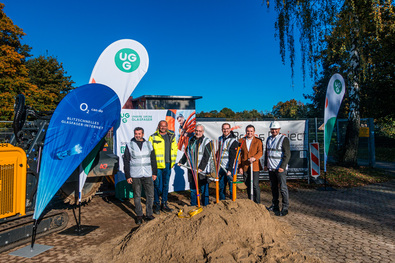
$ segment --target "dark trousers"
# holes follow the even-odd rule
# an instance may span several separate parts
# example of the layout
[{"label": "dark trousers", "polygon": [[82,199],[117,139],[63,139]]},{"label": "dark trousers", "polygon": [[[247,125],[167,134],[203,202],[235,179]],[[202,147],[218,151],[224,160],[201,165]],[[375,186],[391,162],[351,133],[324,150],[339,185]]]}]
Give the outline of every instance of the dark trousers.
[{"label": "dark trousers", "polygon": [[[260,196],[259,177],[259,171],[254,171],[253,174],[253,200],[254,202],[259,204],[260,202]],[[251,169],[250,166],[246,172],[244,172],[245,183],[247,187],[248,199],[251,199]]]},{"label": "dark trousers", "polygon": [[143,186],[144,190],[146,197],[146,216],[150,216],[153,214],[153,210],[154,188],[154,184],[152,178],[153,177],[144,177],[140,178],[132,178],[133,182],[132,184],[134,197],[135,211],[137,216],[143,216],[141,201],[141,192]]},{"label": "dark trousers", "polygon": [[280,173],[276,170],[277,171],[269,171],[269,175],[272,193],[273,198],[272,200],[272,204],[277,207],[279,207],[279,190],[278,185],[280,185],[280,190],[282,198],[282,209],[284,210],[288,210],[289,204],[289,195],[287,186],[286,181],[287,171]]},{"label": "dark trousers", "polygon": [[219,200],[225,200],[226,198],[226,186],[229,185],[230,196],[230,200],[232,197],[233,178],[230,177],[232,176],[227,176],[227,171],[222,168],[220,168],[219,175]]}]

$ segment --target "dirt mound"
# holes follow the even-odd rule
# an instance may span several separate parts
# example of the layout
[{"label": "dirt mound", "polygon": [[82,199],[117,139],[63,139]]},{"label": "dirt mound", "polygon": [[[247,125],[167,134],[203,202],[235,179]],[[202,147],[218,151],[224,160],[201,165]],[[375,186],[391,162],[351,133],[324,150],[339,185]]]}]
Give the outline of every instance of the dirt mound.
[{"label": "dirt mound", "polygon": [[256,204],[249,200],[237,200],[236,202],[225,201],[205,207],[202,212],[191,218],[178,218],[176,214],[168,214],[144,224],[140,227],[134,229],[124,237],[114,239],[104,245],[100,248],[101,252],[95,254],[93,258],[94,262],[203,262],[319,262],[318,259],[307,257],[299,252],[292,251],[287,245],[288,241],[293,235],[291,228],[273,219],[263,205]]}]

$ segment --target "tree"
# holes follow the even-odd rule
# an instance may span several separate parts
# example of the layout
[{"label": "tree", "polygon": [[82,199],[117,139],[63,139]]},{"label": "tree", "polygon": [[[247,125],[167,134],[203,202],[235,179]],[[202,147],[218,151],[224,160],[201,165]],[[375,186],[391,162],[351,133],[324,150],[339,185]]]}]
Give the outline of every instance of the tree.
[{"label": "tree", "polygon": [[31,105],[36,109],[40,111],[47,110],[54,110],[63,97],[74,88],[72,85],[74,82],[72,81],[70,76],[66,76],[67,73],[64,69],[62,63],[59,63],[55,57],[49,56],[50,57],[39,56],[39,57],[29,60],[25,63],[28,69],[30,81],[31,83],[36,85],[41,90],[45,93],[45,96],[39,98]]},{"label": "tree", "polygon": [[[382,117],[383,110],[378,110],[384,107],[378,103],[388,102],[386,105],[391,106],[394,98],[394,56],[392,51],[394,42],[394,29],[395,25],[394,20],[393,6],[390,4],[385,8],[384,4],[379,10],[381,12],[379,25],[371,22],[378,18],[375,15],[376,10],[370,1],[364,1],[348,2],[346,1],[332,34],[328,38],[328,49],[323,52],[328,61],[339,60],[340,70],[346,71],[343,74],[348,78],[349,86],[348,98],[349,106],[349,122],[347,129],[345,145],[342,159],[345,164],[349,166],[355,166],[357,162],[357,151],[359,139],[360,115],[368,117],[367,113]],[[394,106],[391,110],[387,110],[388,114],[393,115]],[[379,84],[383,82],[387,83],[386,88]]]},{"label": "tree", "polygon": [[45,57],[41,56],[36,58],[25,61],[30,55],[29,53],[31,49],[28,45],[22,45],[21,40],[25,33],[18,26],[14,25],[11,19],[7,17],[3,10],[4,4],[0,3],[0,99],[1,103],[0,112],[0,120],[11,120],[14,112],[13,107],[16,95],[20,94],[24,94],[26,98],[26,104],[33,107],[35,110],[40,111],[54,110],[62,98],[72,89],[73,82],[70,77],[66,76],[62,64],[57,61],[55,57]]},{"label": "tree", "polygon": [[274,117],[279,118],[294,118],[292,119],[306,118],[307,112],[307,107],[301,102],[294,99],[284,102],[279,102],[277,105],[273,106],[273,108],[272,112],[274,116]]},{"label": "tree", "polygon": [[197,114],[197,117],[219,118],[225,118],[233,120],[254,120],[261,119],[264,117],[269,117],[267,118],[273,117],[270,113],[266,113],[266,115],[265,116],[263,112],[258,112],[258,111],[254,109],[250,111],[246,110],[245,110],[241,112],[236,112],[236,113],[232,110],[228,108],[224,108],[219,112],[215,110],[208,112],[204,112],[202,111]]},{"label": "tree", "polygon": [[233,118],[235,115],[234,111],[230,109],[225,107],[226,108],[224,108],[219,112],[223,114],[225,118]]},{"label": "tree", "polygon": [[267,111],[263,112],[262,111],[258,112],[258,110],[254,109],[249,111],[245,110],[241,112],[236,112],[236,113],[232,110],[228,108],[224,108],[219,112],[215,110],[208,112],[204,112],[202,111],[197,114],[197,117],[216,118],[226,118],[231,120],[235,120],[242,121],[249,120],[253,121],[255,120],[259,120],[263,118],[272,118],[274,117],[272,113]]},{"label": "tree", "polygon": [[25,34],[19,27],[13,24],[12,20],[6,16],[3,10],[4,4],[0,3],[0,99],[1,103],[0,112],[0,120],[11,120],[13,113],[14,97],[19,93],[23,93],[27,91],[32,94],[36,94],[40,93],[36,86],[32,85],[29,81],[27,68],[24,64],[25,58],[29,56],[30,47],[26,45],[22,45],[20,41]]},{"label": "tree", "polygon": [[393,40],[394,24],[394,13],[392,1],[368,0],[357,1],[353,0],[335,1],[337,0],[315,1],[302,0],[298,1],[286,0],[275,0],[275,8],[278,13],[278,18],[275,25],[280,43],[280,51],[283,62],[285,61],[285,53],[288,49],[293,76],[293,70],[295,57],[294,28],[299,28],[302,59],[303,76],[305,76],[306,62],[309,66],[310,76],[318,77],[318,69],[322,65],[325,71],[324,79],[336,72],[343,73],[349,87],[348,100],[349,125],[347,129],[345,150],[343,158],[345,164],[354,167],[357,163],[358,136],[360,121],[360,112],[364,98],[361,94],[361,88],[365,90],[367,72],[374,72],[374,64],[368,55],[372,53],[371,46],[367,43],[376,42],[375,48],[386,45],[380,40],[388,38]]}]

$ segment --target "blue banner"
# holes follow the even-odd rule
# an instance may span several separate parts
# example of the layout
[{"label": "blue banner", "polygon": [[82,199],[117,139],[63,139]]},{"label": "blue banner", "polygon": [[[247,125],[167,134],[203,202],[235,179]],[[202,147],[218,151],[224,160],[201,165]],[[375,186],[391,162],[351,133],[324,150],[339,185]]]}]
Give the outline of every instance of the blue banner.
[{"label": "blue banner", "polygon": [[110,128],[119,124],[121,106],[117,94],[110,88],[101,84],[87,84],[76,89],[69,93],[58,105],[51,119],[46,135],[43,151],[43,155],[40,170],[37,195],[33,218],[38,219],[52,198],[59,189],[72,173],[82,162],[85,158],[94,148],[101,139],[106,135]]}]

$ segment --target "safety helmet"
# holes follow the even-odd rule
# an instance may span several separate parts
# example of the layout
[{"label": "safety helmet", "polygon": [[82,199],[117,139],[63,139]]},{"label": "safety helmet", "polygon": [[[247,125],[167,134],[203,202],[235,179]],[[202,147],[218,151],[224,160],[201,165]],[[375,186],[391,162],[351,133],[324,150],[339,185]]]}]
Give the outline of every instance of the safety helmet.
[{"label": "safety helmet", "polygon": [[269,128],[272,129],[280,129],[281,127],[280,123],[276,121],[272,121],[274,122],[271,122]]}]

